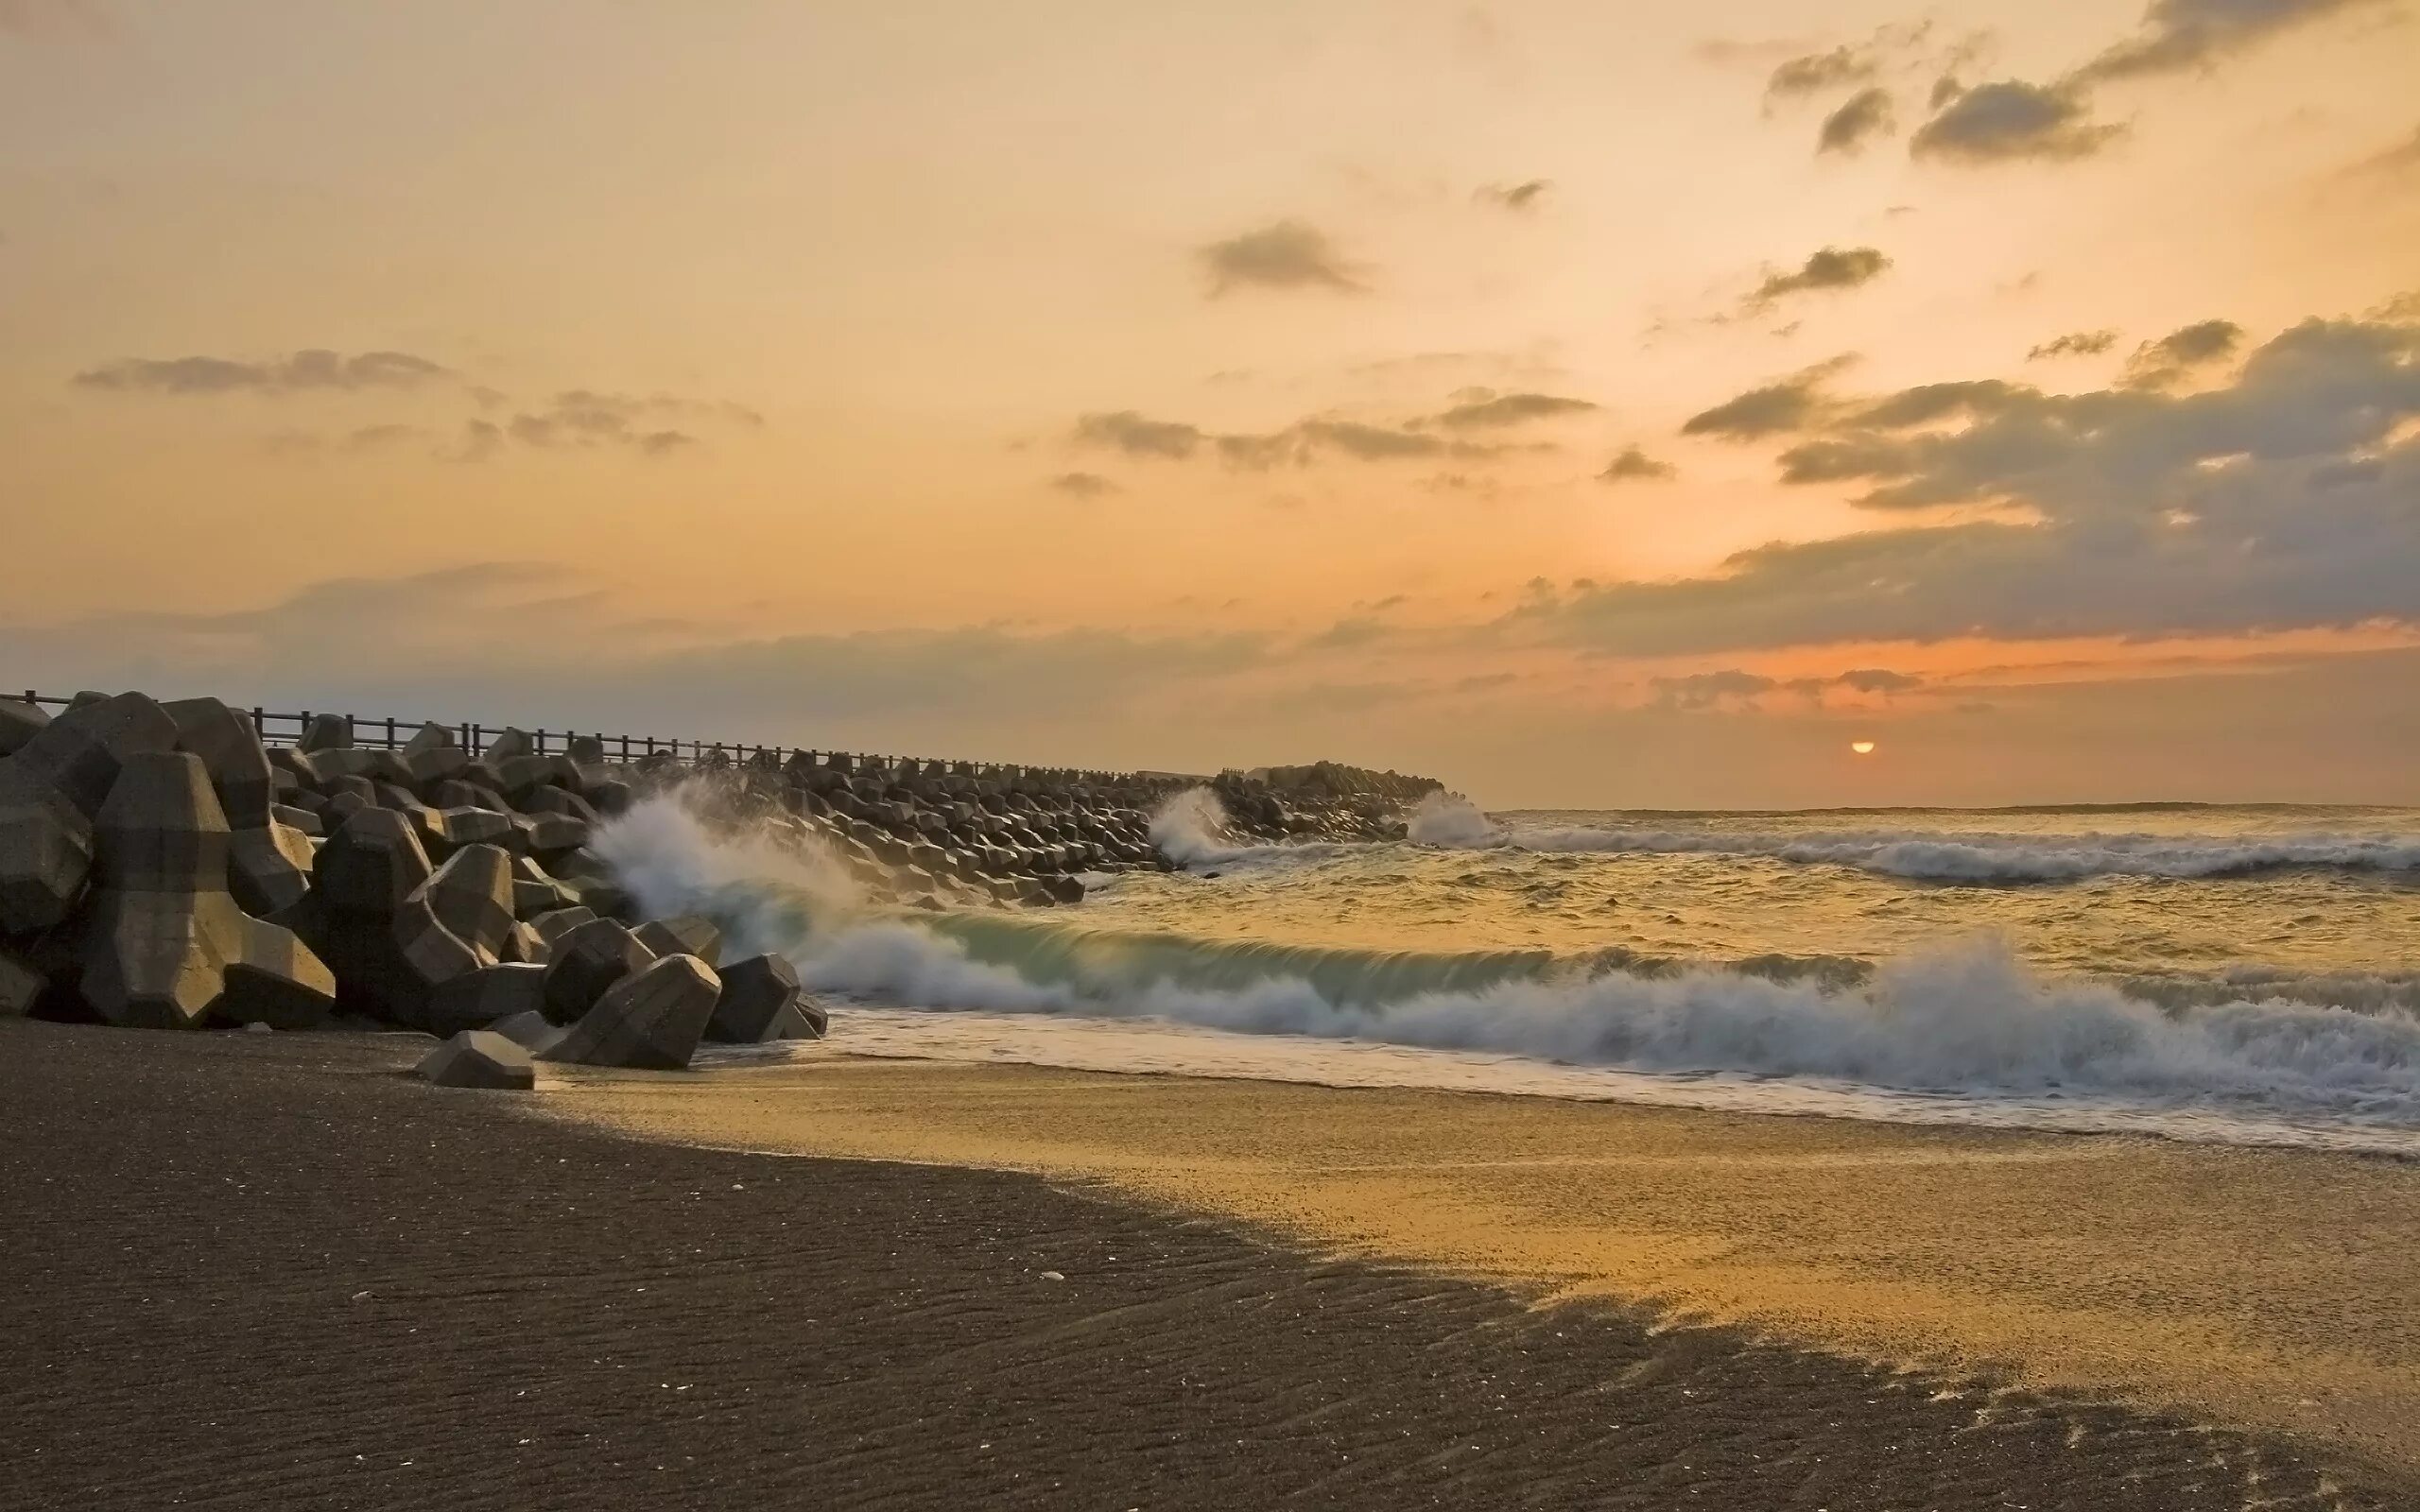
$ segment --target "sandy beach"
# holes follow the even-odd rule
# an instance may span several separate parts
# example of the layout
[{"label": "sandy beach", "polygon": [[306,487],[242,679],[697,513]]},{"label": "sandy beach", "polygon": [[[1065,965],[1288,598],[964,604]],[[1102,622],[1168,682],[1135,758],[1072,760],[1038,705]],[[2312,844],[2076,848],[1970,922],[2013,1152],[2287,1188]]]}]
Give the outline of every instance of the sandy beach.
[{"label": "sandy beach", "polygon": [[1536,1301],[1601,1298],[1652,1306],[1664,1318],[1735,1325],[1904,1368],[2004,1377],[2036,1389],[2105,1394],[2420,1469],[2420,1304],[2410,1285],[2420,1234],[2420,1171],[2393,1160],[2163,1142],[1721,1114],[1527,1098],[864,1059],[819,1047],[791,1061],[683,1080],[585,1073],[541,1100],[555,1116],[718,1146],[943,1163],[1076,1179],[1185,1211],[1223,1215],[1326,1253],[1418,1263],[1502,1285]]},{"label": "sandy beach", "polygon": [[[1292,1089],[830,1061],[738,1074],[560,1081],[535,1098],[432,1090],[400,1074],[426,1042],[408,1036],[158,1036],[0,1021],[0,1277],[13,1301],[0,1315],[0,1503],[12,1507],[1226,1507],[1250,1499],[1318,1506],[1881,1508],[2389,1508],[2411,1504],[2411,1482],[2376,1458],[2111,1400],[1955,1381],[1610,1305],[1537,1308],[1542,1259],[1589,1245],[1687,1271],[1689,1242],[1613,1223],[1584,1148],[1559,1167],[1530,1153],[1530,1210],[1567,1193],[1564,1237],[1507,1221],[1493,1261],[1475,1239],[1450,1269],[1531,1274],[1514,1287],[1284,1241],[1336,1224],[1339,1249],[1379,1254],[1467,1224],[1431,1204],[1433,1181],[1346,1155],[1440,1149],[1406,1103]],[[1905,1143],[1905,1132],[1611,1113],[1602,1126],[1677,1167],[1752,1166],[1756,1141],[1791,1143],[1876,1177],[1898,1168],[1841,1151]],[[747,1154],[675,1143],[753,1125],[762,1145],[862,1144],[1102,1177],[1075,1183],[1008,1170]],[[1734,1227],[1740,1266],[1774,1233],[1755,1212],[1806,1207],[1805,1170],[1700,1221]],[[1472,1131],[1586,1109],[1469,1103]],[[1885,1280],[1936,1219],[1911,1213],[1873,1267]],[[1360,1237],[1342,1241],[1345,1194],[1358,1192]]]}]

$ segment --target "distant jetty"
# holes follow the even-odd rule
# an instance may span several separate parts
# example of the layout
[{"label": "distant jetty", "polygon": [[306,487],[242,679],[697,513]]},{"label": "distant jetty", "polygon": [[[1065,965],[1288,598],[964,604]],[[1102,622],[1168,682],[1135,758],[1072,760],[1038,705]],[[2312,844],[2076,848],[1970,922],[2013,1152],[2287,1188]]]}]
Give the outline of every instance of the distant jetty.
[{"label": "distant jetty", "polygon": [[532,1057],[662,1070],[687,1065],[699,1043],[821,1036],[827,1017],[779,956],[723,962],[717,930],[704,919],[648,919],[590,843],[596,827],[646,799],[678,790],[712,823],[821,846],[878,902],[923,908],[1048,906],[1081,900],[1081,873],[1170,866],[1150,838],[1150,813],[1176,792],[1210,788],[1238,838],[1399,839],[1406,808],[1441,785],[1432,780],[1325,763],[1200,777],[936,761],[681,740],[241,709],[209,697],[159,702],[142,694],[28,695],[0,700],[0,1012],[149,1027],[318,1027],[338,1015],[449,1038],[423,1073],[458,1085],[528,1086]]}]

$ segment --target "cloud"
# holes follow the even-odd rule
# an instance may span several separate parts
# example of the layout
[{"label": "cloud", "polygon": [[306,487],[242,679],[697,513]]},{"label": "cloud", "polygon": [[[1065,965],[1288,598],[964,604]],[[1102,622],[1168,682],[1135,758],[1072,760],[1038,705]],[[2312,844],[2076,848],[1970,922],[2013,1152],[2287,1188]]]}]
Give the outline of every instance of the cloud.
[{"label": "cloud", "polygon": [[1148,634],[1100,627],[1030,632],[992,626],[751,637],[691,622],[633,619],[624,591],[531,562],[482,562],[410,576],[337,579],[311,584],[262,607],[225,613],[120,612],[54,625],[0,624],[0,651],[74,685],[216,693],[250,703],[375,713],[770,741],[807,739],[857,749],[892,749],[914,730],[957,730],[963,741],[933,754],[1010,755],[981,748],[985,733],[1025,730],[1130,707],[1167,690],[1262,666],[1271,659],[1269,640],[1254,634]]},{"label": "cloud", "polygon": [[1768,696],[1780,693],[1793,694],[1820,705],[1835,691],[1887,698],[1926,686],[1923,677],[1881,668],[1856,668],[1829,677],[1802,677],[1785,680],[1734,667],[1710,672],[1649,679],[1649,686],[1657,692],[1652,707],[1669,711],[1694,711],[1710,709],[1753,710]]},{"label": "cloud", "polygon": [[1209,293],[1215,298],[1239,288],[1257,287],[1286,290],[1319,289],[1340,293],[1365,293],[1364,269],[1343,258],[1323,232],[1305,222],[1283,218],[1265,227],[1202,248],[1199,254],[1210,277]]},{"label": "cloud", "polygon": [[1801,36],[1759,39],[1713,38],[1698,43],[1690,51],[1700,61],[1718,67],[1751,66],[1762,68],[1803,53],[1815,43]]},{"label": "cloud", "polygon": [[2135,35],[2116,43],[2061,79],[2046,84],[2008,78],[1964,90],[1946,73],[1934,89],[1932,116],[1910,138],[1910,155],[1970,166],[2024,160],[2055,162],[2085,158],[2103,150],[2125,134],[2126,127],[2094,119],[2092,91],[2109,82],[2212,67],[2221,60],[2256,48],[2281,34],[2325,18],[2362,10],[2384,13],[2400,0],[2151,0]]},{"label": "cloud", "polygon": [[2155,387],[2177,382],[2194,369],[2223,358],[2237,350],[2244,335],[2242,328],[2225,319],[2209,319],[2181,328],[2157,340],[2140,345],[2129,360],[2123,381],[2130,387]]},{"label": "cloud", "polygon": [[2088,356],[2099,355],[2109,351],[2118,338],[2118,333],[2113,330],[2102,329],[2066,334],[2032,348],[2028,352],[2028,361],[2071,356]]},{"label": "cloud", "polygon": [[1258,471],[1284,465],[1305,466],[1325,455],[1366,461],[1441,457],[1485,458],[1515,450],[1553,450],[1551,442],[1500,443],[1438,435],[1429,426],[1470,431],[1507,426],[1543,416],[1594,408],[1590,403],[1540,394],[1489,395],[1404,425],[1314,415],[1270,432],[1212,433],[1188,422],[1156,420],[1132,410],[1085,414],[1071,432],[1075,443],[1156,460],[1186,460],[1205,451],[1229,466]]},{"label": "cloud", "polygon": [[1677,470],[1672,464],[1651,458],[1635,444],[1623,448],[1597,476],[1599,481],[1610,484],[1638,481],[1663,481],[1677,477]]},{"label": "cloud", "polygon": [[473,419],[465,421],[458,444],[447,456],[449,460],[475,463],[487,460],[503,448],[506,438],[502,428],[493,422],[478,419]]},{"label": "cloud", "polygon": [[1449,429],[1495,428],[1521,423],[1534,419],[1592,411],[1599,406],[1586,400],[1536,392],[1491,393],[1482,392],[1434,416],[1434,423]]},{"label": "cloud", "polygon": [[1121,491],[1118,485],[1107,477],[1089,472],[1073,471],[1060,473],[1048,479],[1048,487],[1076,498],[1089,499]]},{"label": "cloud", "polygon": [[1439,455],[1449,449],[1449,443],[1425,434],[1350,421],[1306,420],[1294,426],[1289,434],[1307,445],[1331,447],[1362,460]]},{"label": "cloud", "polygon": [[1525,212],[1536,207],[1551,188],[1551,180],[1533,179],[1514,183],[1483,186],[1475,192],[1474,198],[1477,202],[1514,212]]},{"label": "cloud", "polygon": [[2357,175],[2394,177],[2420,169],[2420,129],[2416,129],[2400,143],[2358,163],[2349,171]]},{"label": "cloud", "polygon": [[1845,354],[1803,370],[1784,380],[1752,389],[1690,418],[1681,428],[1681,435],[1712,436],[1732,440],[1749,440],[1800,429],[1815,419],[1825,406],[1821,391],[1823,384],[1855,359]]},{"label": "cloud", "polygon": [[1181,459],[1191,456],[1205,438],[1200,428],[1186,423],[1150,420],[1134,410],[1085,414],[1078,419],[1074,437],[1080,443],[1115,450],[1133,456]]},{"label": "cloud", "polygon": [[2205,68],[2223,58],[2247,51],[2289,30],[2332,16],[2361,10],[2382,10],[2394,0],[2152,0],[2135,35],[2114,44],[2077,72],[2078,79],[2097,82]]},{"label": "cloud", "polygon": [[2009,78],[1958,92],[1910,137],[1910,155],[1969,165],[2027,160],[2066,161],[2095,154],[2123,135],[2124,127],[2092,120],[2090,99],[2082,89],[2066,85],[2046,86]]},{"label": "cloud", "polygon": [[1809,255],[1796,271],[1771,274],[1743,301],[1743,307],[1754,311],[1769,308],[1781,299],[1802,293],[1852,289],[1876,280],[1893,265],[1890,257],[1872,247],[1841,248],[1826,247]]},{"label": "cloud", "polygon": [[1806,95],[1874,79],[1879,68],[1879,60],[1867,48],[1841,45],[1824,52],[1788,59],[1777,65],[1768,78],[1765,94],[1768,101]]},{"label": "cloud", "polygon": [[122,358],[76,374],[71,382],[79,387],[109,391],[195,395],[236,392],[288,393],[310,391],[408,388],[453,378],[452,370],[426,358],[402,352],[373,351],[348,356],[325,349],[306,349],[280,358],[253,362],[200,355],[168,359]]},{"label": "cloud", "polygon": [[1887,669],[1866,668],[1846,671],[1830,679],[1829,684],[1862,693],[1886,695],[1911,691],[1924,685],[1926,679],[1919,676],[1902,673]]},{"label": "cloud", "polygon": [[1888,135],[1895,128],[1892,94],[1879,86],[1863,89],[1826,116],[1819,131],[1818,153],[1856,154],[1875,137]]},{"label": "cloud", "polygon": [[1661,654],[1855,641],[2231,634],[2420,620],[2420,326],[2374,320],[2309,319],[2260,344],[2225,385],[2187,393],[2128,387],[2064,395],[1996,380],[1930,385],[1858,401],[1811,402],[1803,386],[1774,387],[1795,397],[1748,431],[1814,430],[1781,455],[1784,481],[1861,484],[1855,505],[1879,512],[1976,505],[1992,516],[1759,547],[1733,556],[1715,576],[1534,595],[1499,627],[1610,652]]},{"label": "cloud", "polygon": [[534,448],[623,446],[648,456],[664,456],[702,445],[695,434],[662,423],[674,417],[717,418],[752,427],[763,424],[761,417],[743,406],[690,401],[668,395],[635,396],[586,389],[559,391],[544,408],[517,412],[502,428],[502,435]]},{"label": "cloud", "polygon": [[1651,678],[1649,685],[1657,691],[1656,706],[1672,710],[1698,710],[1747,702],[1782,686],[1775,679],[1733,668],[1674,677]]}]

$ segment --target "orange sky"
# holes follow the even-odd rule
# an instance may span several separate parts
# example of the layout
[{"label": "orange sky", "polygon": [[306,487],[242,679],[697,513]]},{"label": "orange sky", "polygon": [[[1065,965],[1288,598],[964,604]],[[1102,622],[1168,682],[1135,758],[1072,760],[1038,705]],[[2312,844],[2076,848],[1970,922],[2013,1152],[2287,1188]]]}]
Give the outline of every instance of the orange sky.
[{"label": "orange sky", "polygon": [[20,684],[210,689],[239,699],[1178,769],[1328,756],[1433,772],[1495,804],[1735,805],[2213,798],[2420,802],[2420,6],[2388,0],[1934,6],[1291,3],[806,6],[0,0],[0,677]]}]

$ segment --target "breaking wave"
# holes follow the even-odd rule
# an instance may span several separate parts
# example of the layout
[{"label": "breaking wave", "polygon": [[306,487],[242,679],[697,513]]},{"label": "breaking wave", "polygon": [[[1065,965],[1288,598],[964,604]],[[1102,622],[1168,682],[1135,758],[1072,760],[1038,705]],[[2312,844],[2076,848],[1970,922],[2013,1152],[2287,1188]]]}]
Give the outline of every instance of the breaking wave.
[{"label": "breaking wave", "polygon": [[1771,957],[1727,963],[1655,960],[1618,951],[1572,957],[1545,951],[1395,952],[1092,929],[1062,918],[996,913],[895,915],[871,911],[830,889],[825,868],[763,842],[717,842],[675,805],[647,805],[607,827],[599,845],[651,910],[708,912],[748,944],[787,954],[810,988],[879,1007],[1159,1022],[1230,1033],[1519,1057],[1545,1067],[1599,1068],[1639,1075],[1844,1086],[1923,1097],[1928,1122],[1966,1105],[1978,1121],[2011,1123],[2012,1108],[2078,1103],[2194,1114],[2208,1125],[2198,1137],[2235,1138],[2280,1120],[2393,1131],[2420,1146],[2420,1023],[2408,990],[2388,986],[2357,1006],[2308,999],[2346,984],[2321,979],[2315,992],[2276,975],[2162,995],[2029,971],[1998,938],[1959,941],[1873,966],[1837,957]]},{"label": "breaking wave", "polygon": [[1508,847],[1537,852],[1735,855],[1771,858],[1791,863],[1840,866],[1912,880],[1953,882],[2055,882],[2115,875],[2191,879],[2297,868],[2420,871],[2420,842],[2405,836],[2321,834],[2259,838],[2120,833],[2047,834],[1902,831],[1763,832],[1537,826],[1498,827],[1466,804],[1412,833],[1414,841],[1453,848]]},{"label": "breaking wave", "polygon": [[1224,807],[1215,792],[1205,786],[1194,786],[1170,796],[1159,804],[1149,820],[1149,837],[1163,855],[1181,866],[1212,861],[1234,852],[1237,846]]},{"label": "breaking wave", "polygon": [[1408,838],[1414,843],[1454,849],[1477,849],[1505,844],[1507,833],[1466,798],[1460,794],[1438,791],[1424,796],[1408,821]]}]

